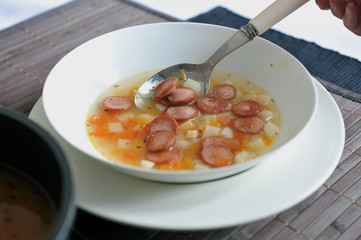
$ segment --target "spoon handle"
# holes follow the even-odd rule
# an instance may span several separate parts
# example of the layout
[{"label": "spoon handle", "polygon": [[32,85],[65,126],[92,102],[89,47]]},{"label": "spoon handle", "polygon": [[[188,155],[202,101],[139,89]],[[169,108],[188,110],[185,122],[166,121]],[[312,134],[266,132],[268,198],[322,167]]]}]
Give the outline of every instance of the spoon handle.
[{"label": "spoon handle", "polygon": [[246,25],[241,27],[240,31],[238,31],[234,34],[220,47],[213,54],[204,64],[209,65],[213,69],[216,64],[226,56],[243,45],[251,40],[256,36],[257,36],[256,32],[249,23]]},{"label": "spoon handle", "polygon": [[251,20],[250,23],[256,30],[258,35],[262,34],[278,22],[286,17],[304,4],[310,0],[277,0],[274,2],[268,7]]},{"label": "spoon handle", "polygon": [[268,7],[260,13],[247,24],[241,27],[239,32],[237,32],[222,45],[222,46],[204,63],[212,68],[221,60],[230,53],[264,32],[284,18],[309,1],[310,0],[277,0]]}]

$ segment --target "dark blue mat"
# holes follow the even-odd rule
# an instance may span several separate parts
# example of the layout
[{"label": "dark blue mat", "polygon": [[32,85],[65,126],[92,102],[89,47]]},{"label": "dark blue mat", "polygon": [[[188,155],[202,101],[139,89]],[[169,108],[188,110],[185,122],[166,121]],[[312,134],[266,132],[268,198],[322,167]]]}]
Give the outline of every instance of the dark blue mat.
[{"label": "dark blue mat", "polygon": [[[316,44],[292,37],[271,29],[260,36],[278,45],[286,50],[296,57],[308,70],[315,77],[326,81],[332,84],[325,84],[329,90],[342,95],[361,102],[361,79],[361,62],[357,60],[340,54],[334,51],[328,50],[321,47]],[[239,28],[243,25],[249,22],[249,19],[240,16],[222,7],[217,7],[210,11],[188,20],[193,22],[208,23],[235,28]],[[361,44],[361,36],[360,38],[360,46]],[[357,94],[350,93],[352,92]]]}]

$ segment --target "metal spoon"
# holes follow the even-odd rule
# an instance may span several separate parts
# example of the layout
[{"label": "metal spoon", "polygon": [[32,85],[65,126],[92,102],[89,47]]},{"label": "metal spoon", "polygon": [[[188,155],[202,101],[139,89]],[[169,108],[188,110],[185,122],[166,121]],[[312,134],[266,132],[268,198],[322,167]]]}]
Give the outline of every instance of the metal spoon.
[{"label": "metal spoon", "polygon": [[199,98],[206,95],[209,89],[211,74],[216,64],[225,57],[232,52],[264,32],[310,0],[277,0],[250,21],[249,23],[243,26],[229,39],[207,60],[201,64],[196,64],[184,63],[165,68],[165,69],[158,72],[148,79],[137,91],[135,98],[135,104],[140,109],[144,109],[151,104],[153,97],[153,91],[159,83],[173,77],[182,78],[183,72],[186,78],[182,80],[193,79],[201,84],[201,89],[198,93]]}]

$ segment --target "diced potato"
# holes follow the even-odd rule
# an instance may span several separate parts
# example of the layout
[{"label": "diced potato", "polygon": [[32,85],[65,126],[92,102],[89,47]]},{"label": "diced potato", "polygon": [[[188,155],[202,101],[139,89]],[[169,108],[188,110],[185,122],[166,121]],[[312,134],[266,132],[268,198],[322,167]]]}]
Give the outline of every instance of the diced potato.
[{"label": "diced potato", "polygon": [[263,139],[260,137],[257,138],[252,140],[248,143],[248,147],[249,146],[251,150],[256,151],[261,151],[265,149],[265,145]]},{"label": "diced potato", "polygon": [[157,103],[156,105],[155,103],[155,108],[159,110],[160,111],[162,111],[166,109],[167,107],[159,103]]},{"label": "diced potato", "polygon": [[189,147],[190,143],[189,141],[185,140],[177,140],[175,146],[176,148],[183,149],[187,149]]},{"label": "diced potato", "polygon": [[150,121],[154,118],[149,114],[141,114],[137,117],[140,119],[145,119]]},{"label": "diced potato", "polygon": [[224,112],[220,114],[216,115],[219,117],[220,116],[227,116],[231,118],[233,118],[238,117],[231,111],[227,112]]},{"label": "diced potato", "polygon": [[186,131],[189,129],[191,129],[195,126],[194,121],[195,120],[189,120],[185,122],[184,122],[177,127],[180,129],[180,130],[185,132]]},{"label": "diced potato", "polygon": [[197,119],[196,120],[195,125],[197,126],[208,125],[206,126],[210,125],[213,126],[218,125],[217,115],[215,114],[203,114]]},{"label": "diced potato", "polygon": [[247,161],[248,159],[249,161],[249,152],[243,151],[241,152],[239,152],[235,153],[235,157],[234,159],[235,163],[242,163]]},{"label": "diced potato", "polygon": [[108,122],[108,127],[110,132],[122,132],[124,130],[120,122],[110,122],[109,124]]},{"label": "diced potato", "polygon": [[237,152],[235,153],[235,157],[234,159],[235,163],[243,163],[247,161],[255,158],[256,156],[257,158],[257,154],[245,151],[241,151],[243,152]]},{"label": "diced potato", "polygon": [[140,114],[138,117],[139,120],[139,124],[144,125],[152,121],[153,119],[153,117],[149,114]]},{"label": "diced potato", "polygon": [[265,121],[266,122],[267,122],[272,119],[273,116],[273,112],[266,110],[262,110],[259,115],[261,119]]},{"label": "diced potato", "polygon": [[211,118],[210,116],[212,115],[208,114],[202,114],[202,115],[196,118],[196,125],[199,126],[205,125],[209,125],[209,123]]},{"label": "diced potato", "polygon": [[233,137],[233,130],[231,129],[232,128],[226,127],[222,129],[220,133],[220,136],[230,139],[234,138]]},{"label": "diced potato", "polygon": [[134,115],[131,113],[127,113],[123,114],[119,114],[117,117],[120,121],[128,119],[134,118]]},{"label": "diced potato", "polygon": [[241,97],[245,100],[255,100],[257,96],[257,94],[255,93],[248,93],[242,96],[244,97]]},{"label": "diced potato", "polygon": [[207,126],[204,131],[203,134],[202,138],[203,137],[204,138],[212,136],[216,136],[219,135],[219,134],[221,130],[221,128],[219,127],[211,126]]},{"label": "diced potato", "polygon": [[263,130],[267,137],[271,139],[275,139],[279,134],[279,130],[278,126],[273,123],[274,122],[268,121],[270,122],[267,122],[263,129]]},{"label": "diced potato", "polygon": [[122,149],[128,149],[130,146],[130,140],[128,139],[118,139],[118,147]]},{"label": "diced potato", "polygon": [[238,98],[242,96],[243,94],[241,91],[237,90],[236,93],[236,97]]},{"label": "diced potato", "polygon": [[210,166],[200,161],[197,161],[194,166],[194,169],[197,170],[209,170],[210,168]]},{"label": "diced potato", "polygon": [[256,91],[254,89],[250,88],[246,89],[244,91],[245,94],[256,94]]},{"label": "diced potato", "polygon": [[141,160],[140,163],[140,167],[147,169],[149,169],[154,168],[152,167],[156,164],[154,162],[146,160]]},{"label": "diced potato", "polygon": [[200,140],[199,138],[195,138],[187,140],[189,143],[190,144],[197,144],[201,141]]},{"label": "diced potato", "polygon": [[183,87],[187,87],[192,89],[198,93],[201,91],[201,84],[198,82],[192,79],[188,78],[183,85]]},{"label": "diced potato", "polygon": [[186,138],[197,138],[199,135],[199,131],[197,130],[188,130],[186,136]]},{"label": "diced potato", "polygon": [[265,106],[267,106],[271,103],[272,99],[270,95],[265,94],[261,94],[257,96],[256,100],[261,104]]}]

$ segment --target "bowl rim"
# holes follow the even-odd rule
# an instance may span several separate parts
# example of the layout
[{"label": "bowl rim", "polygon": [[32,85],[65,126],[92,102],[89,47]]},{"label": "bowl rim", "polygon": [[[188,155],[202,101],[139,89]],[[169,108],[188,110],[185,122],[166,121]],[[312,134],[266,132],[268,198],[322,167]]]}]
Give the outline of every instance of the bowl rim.
[{"label": "bowl rim", "polygon": [[46,131],[38,124],[24,115],[14,110],[4,107],[0,107],[0,116],[3,116],[22,125],[28,129],[42,140],[53,154],[61,175],[61,187],[62,193],[59,200],[59,206],[57,209],[55,221],[50,233],[49,239],[65,239],[69,234],[76,214],[75,197],[75,190],[73,182],[73,178],[69,163],[68,157],[65,152],[60,146],[58,142]]},{"label": "bowl rim", "polygon": [[[111,167],[120,168],[120,170],[127,170],[122,172],[126,173],[128,171],[149,174],[150,172],[158,175],[167,176],[179,176],[183,175],[187,176],[198,175],[206,175],[210,171],[213,173],[220,173],[226,171],[229,169],[236,169],[249,164],[255,166],[265,158],[282,148],[292,143],[295,139],[299,137],[310,124],[316,114],[318,103],[318,99],[316,87],[311,75],[303,64],[294,56],[286,50],[274,43],[258,35],[257,39],[271,45],[292,58],[307,75],[307,77],[312,86],[312,94],[314,97],[314,104],[313,104],[310,116],[306,123],[295,135],[280,146],[265,153],[258,157],[241,164],[233,164],[229,166],[218,168],[212,168],[206,171],[188,170],[176,171],[168,170],[168,171],[153,169],[144,169],[140,167],[120,163],[109,160],[104,157],[96,156],[68,140],[53,124],[50,120],[50,122],[57,133],[74,147],[94,159]],[[75,50],[98,38],[104,37],[107,35],[115,34],[120,31],[128,31],[132,29],[165,25],[179,25],[202,26],[213,28],[225,29],[233,31],[237,31],[238,29],[229,27],[206,23],[182,22],[164,22],[160,23],[151,23],[138,25],[114,30],[95,37],[81,44],[63,57],[59,62],[60,62]],[[52,76],[51,71],[44,85],[43,94],[46,89],[48,78]],[[45,113],[49,119],[48,113],[45,107]],[[248,166],[245,170],[249,170]],[[53,67],[56,68],[57,64]],[[44,102],[46,106],[46,101],[44,101]],[[191,182],[197,182],[196,180]],[[217,69],[216,65],[215,69]]]}]

